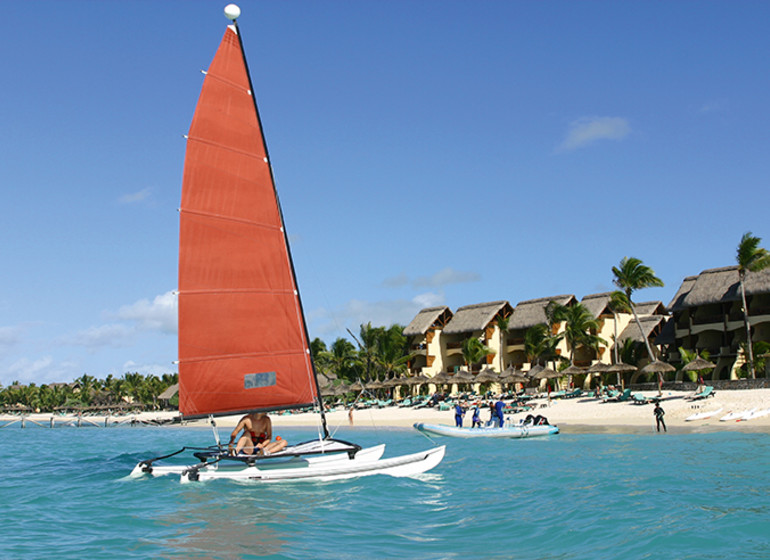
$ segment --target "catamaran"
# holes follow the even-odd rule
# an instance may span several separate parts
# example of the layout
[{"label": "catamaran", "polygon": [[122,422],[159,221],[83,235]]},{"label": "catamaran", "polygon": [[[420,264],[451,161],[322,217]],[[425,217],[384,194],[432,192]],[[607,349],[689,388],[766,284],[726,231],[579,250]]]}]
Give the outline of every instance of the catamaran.
[{"label": "catamaran", "polygon": [[[184,482],[221,478],[267,482],[291,480],[330,480],[378,474],[411,476],[434,468],[443,458],[446,449],[442,446],[407,455],[383,459],[385,445],[366,448],[330,436],[315,368],[309,348],[309,338],[279,199],[237,21],[241,10],[231,3],[224,10],[230,22],[207,73],[187,138],[180,215],[178,314],[179,410],[184,419],[212,418],[256,411],[266,412],[315,406],[319,414],[319,437],[270,455],[232,455],[220,444],[215,427],[216,446],[187,448],[138,463],[131,476],[175,474]],[[165,460],[188,451],[198,460],[195,464],[163,464]]]}]

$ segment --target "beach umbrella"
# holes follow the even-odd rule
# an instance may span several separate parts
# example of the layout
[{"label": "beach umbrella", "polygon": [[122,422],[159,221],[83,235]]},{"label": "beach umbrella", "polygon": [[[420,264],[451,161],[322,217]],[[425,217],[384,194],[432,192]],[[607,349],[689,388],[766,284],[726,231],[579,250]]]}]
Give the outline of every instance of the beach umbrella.
[{"label": "beach umbrella", "polygon": [[475,382],[480,383],[497,383],[501,382],[501,376],[496,372],[490,368],[485,368],[475,377]]},{"label": "beach umbrella", "polygon": [[586,368],[581,367],[570,364],[571,365],[560,372],[563,375],[568,375],[568,386],[572,386],[572,381],[573,375],[581,375],[587,372]]},{"label": "beach umbrella", "polygon": [[587,369],[585,368],[573,365],[571,365],[560,372],[563,375],[572,375],[583,374],[587,373]]},{"label": "beach umbrella", "polygon": [[335,394],[336,396],[340,396],[350,391],[350,387],[343,382],[339,385],[335,386]]},{"label": "beach umbrella", "polygon": [[587,369],[587,373],[605,373],[610,365],[600,362],[594,363],[596,364],[591,364]]},{"label": "beach umbrella", "polygon": [[367,390],[368,389],[379,389],[385,387],[385,384],[375,379],[375,380],[367,382],[365,386]]},{"label": "beach umbrella", "polygon": [[542,365],[537,364],[529,369],[526,373],[526,375],[530,378],[536,378],[537,374],[544,369]]},{"label": "beach umbrella", "polygon": [[408,378],[410,379],[409,384],[412,385],[421,385],[430,382],[431,380],[430,378],[422,374],[418,375],[419,376]]},{"label": "beach umbrella", "polygon": [[445,371],[441,371],[429,380],[429,382],[438,385],[442,385],[446,384],[450,382],[450,377]]},{"label": "beach umbrella", "polygon": [[683,367],[683,371],[693,372],[697,371],[714,369],[716,365],[709,361],[702,358],[699,356],[687,364]]},{"label": "beach umbrella", "polygon": [[562,377],[564,373],[558,372],[548,367],[542,367],[534,376],[535,379],[552,379]]},{"label": "beach umbrella", "polygon": [[450,383],[461,384],[471,384],[475,382],[474,376],[470,372],[466,370],[460,370],[453,375],[450,379]]},{"label": "beach umbrella", "polygon": [[355,381],[354,383],[349,386],[349,391],[353,391],[358,392],[362,391],[364,388],[363,383],[362,385],[360,381]]},{"label": "beach umbrella", "polygon": [[644,366],[640,371],[644,373],[653,373],[657,374],[658,379],[658,383],[659,395],[663,394],[662,393],[662,374],[671,372],[675,371],[675,368],[669,364],[658,360],[656,360]]},{"label": "beach umbrella", "polygon": [[624,388],[624,380],[622,374],[635,371],[638,369],[637,367],[623,362],[618,363],[609,365],[606,369],[607,372],[612,373],[616,373],[617,377],[617,381],[623,390]]},{"label": "beach umbrella", "polygon": [[676,370],[673,366],[667,363],[657,360],[656,360],[644,366],[641,370],[641,372],[646,373],[665,373],[672,372]]}]

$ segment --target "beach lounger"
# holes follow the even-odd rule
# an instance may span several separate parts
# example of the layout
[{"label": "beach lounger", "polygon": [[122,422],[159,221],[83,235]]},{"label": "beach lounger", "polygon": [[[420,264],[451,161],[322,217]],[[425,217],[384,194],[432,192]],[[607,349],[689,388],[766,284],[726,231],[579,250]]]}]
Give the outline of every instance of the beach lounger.
[{"label": "beach lounger", "polygon": [[657,399],[649,397],[647,397],[641,394],[634,394],[632,398],[632,402],[635,404],[643,404],[641,405],[652,403],[656,401]]},{"label": "beach lounger", "polygon": [[705,386],[701,392],[693,395],[689,400],[697,400],[704,399],[715,394],[713,386]]},{"label": "beach lounger", "polygon": [[631,389],[626,389],[621,393],[617,393],[616,391],[614,396],[605,397],[602,402],[623,402],[629,400],[631,397]]}]

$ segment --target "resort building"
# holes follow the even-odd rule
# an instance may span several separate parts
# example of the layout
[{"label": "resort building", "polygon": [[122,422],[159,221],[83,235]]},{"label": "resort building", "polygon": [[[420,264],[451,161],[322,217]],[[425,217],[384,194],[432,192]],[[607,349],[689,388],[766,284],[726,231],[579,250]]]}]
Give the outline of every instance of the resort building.
[{"label": "resort building", "polygon": [[[460,307],[455,314],[446,306],[422,309],[402,332],[409,338],[413,358],[409,365],[411,374],[432,377],[441,372],[452,374],[466,367],[462,347],[465,340],[475,337],[493,352],[481,363],[471,364],[471,371],[476,372],[487,367],[499,373],[510,367],[525,371],[531,369],[532,364],[525,348],[525,332],[537,324],[549,324],[546,309],[551,302],[569,307],[578,303],[577,297],[570,294],[522,301],[514,308],[505,300]],[[610,306],[610,292],[585,296],[581,302],[600,323],[596,333],[607,343],[599,345],[598,352],[590,348],[578,347],[574,353],[575,365],[584,367],[600,362],[608,365],[613,363],[613,346],[616,338],[621,346],[627,338],[643,345],[642,336],[630,313],[614,313]],[[662,301],[635,304],[645,334],[653,346],[661,332],[667,317]],[[556,355],[568,357],[571,349],[563,338],[556,347]],[[557,335],[565,330],[565,322],[550,324],[550,334]],[[507,320],[507,331],[501,333],[499,319]]]},{"label": "resort building", "polygon": [[[564,306],[574,305],[577,301],[574,295],[560,295],[552,297],[541,298],[519,302],[514,310],[512,318],[509,322],[506,352],[506,363],[517,369],[529,369],[529,362],[525,347],[525,334],[528,329],[539,324],[548,324],[548,319],[546,313],[546,308],[552,301]],[[557,349],[557,353],[567,355],[567,349],[566,342],[562,341]],[[561,324],[551,326],[553,335],[560,333]]]},{"label": "resort building", "polygon": [[418,374],[423,373],[431,377],[440,371],[444,371],[444,361],[445,353],[442,349],[441,333],[448,322],[452,319],[453,315],[446,305],[422,309],[418,314],[403,331],[404,335],[410,339],[410,351],[414,357],[409,366],[411,371]]},{"label": "resort building", "polygon": [[[667,309],[672,315],[673,335],[661,341],[668,344],[667,357],[670,362],[680,361],[679,347],[702,354],[706,352],[709,360],[716,364],[715,368],[704,377],[711,379],[738,379],[741,366],[747,361],[743,345],[746,341],[746,334],[738,270],[737,265],[705,270],[698,275],[686,277]],[[759,272],[746,272],[745,288],[752,342],[770,341],[770,268]],[[757,371],[757,376],[766,376],[765,372]]]}]

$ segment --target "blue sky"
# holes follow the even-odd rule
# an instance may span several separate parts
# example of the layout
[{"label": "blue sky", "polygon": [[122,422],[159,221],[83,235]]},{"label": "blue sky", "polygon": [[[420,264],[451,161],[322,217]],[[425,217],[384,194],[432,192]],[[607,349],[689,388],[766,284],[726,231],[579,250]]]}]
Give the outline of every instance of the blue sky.
[{"label": "blue sky", "polygon": [[[685,276],[734,263],[737,241],[749,229],[770,244],[767,216],[770,136],[768,3],[742,2],[286,1],[242,1],[241,27],[290,237],[311,335],[329,341],[369,320],[375,325],[406,324],[424,306],[444,304],[453,308],[493,300],[519,301],[562,294],[585,295],[612,289],[611,268],[625,256],[637,256],[654,269],[667,286],[640,292],[636,299],[670,301]],[[175,372],[176,346],[175,291],[178,218],[184,144],[203,76],[226,27],[222,1],[39,1],[0,4],[0,48],[4,54],[0,120],[0,173],[3,231],[0,283],[0,383],[68,381],[84,375]]]}]

